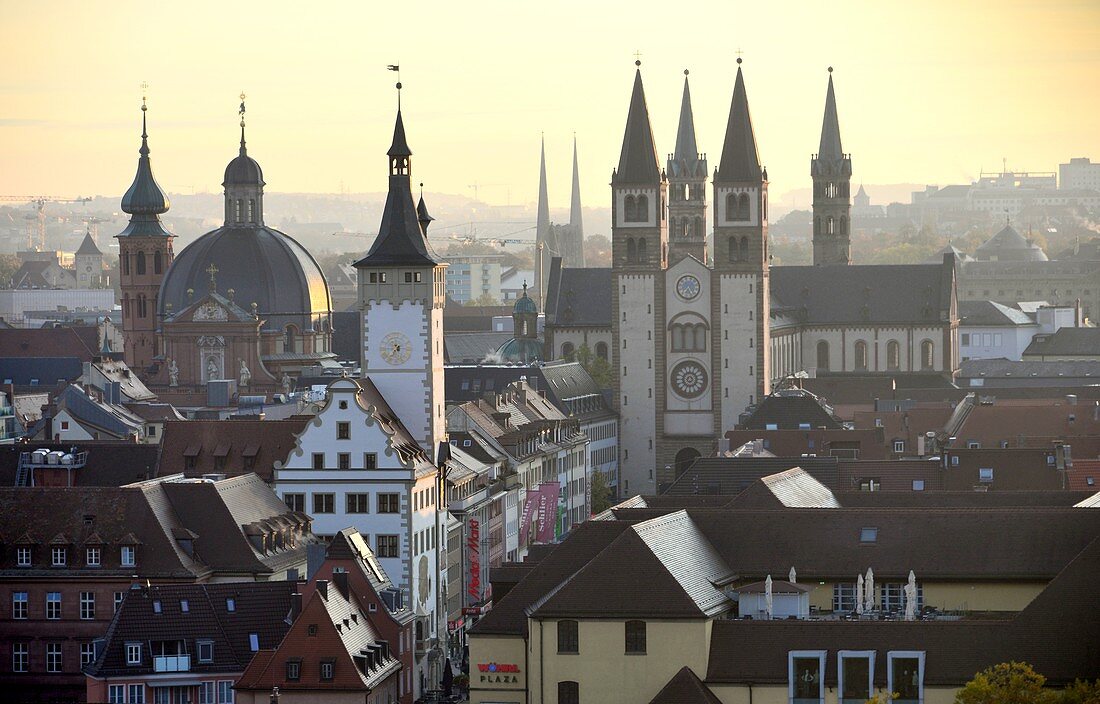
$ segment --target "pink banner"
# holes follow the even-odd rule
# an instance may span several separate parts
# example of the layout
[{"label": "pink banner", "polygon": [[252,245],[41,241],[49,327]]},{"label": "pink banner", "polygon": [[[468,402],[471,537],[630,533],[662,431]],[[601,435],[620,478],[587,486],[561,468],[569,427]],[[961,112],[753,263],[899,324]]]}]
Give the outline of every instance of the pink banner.
[{"label": "pink banner", "polygon": [[526,498],[520,521],[520,533],[519,544],[522,546],[527,544],[529,530],[532,516],[539,493],[536,489],[527,489],[526,494]]},{"label": "pink banner", "polygon": [[557,509],[559,490],[559,485],[556,481],[542,484],[539,488],[539,502],[537,518],[538,522],[537,543],[548,543],[554,541],[557,516]]}]

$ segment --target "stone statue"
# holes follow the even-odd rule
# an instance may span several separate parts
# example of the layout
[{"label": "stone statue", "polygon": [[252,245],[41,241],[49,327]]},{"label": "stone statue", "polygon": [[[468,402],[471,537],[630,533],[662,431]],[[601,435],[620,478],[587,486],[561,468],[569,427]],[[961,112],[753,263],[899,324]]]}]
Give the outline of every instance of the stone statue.
[{"label": "stone statue", "polygon": [[169,383],[170,387],[178,387],[179,383],[179,369],[175,359],[170,358],[167,369],[169,377]]},{"label": "stone statue", "polygon": [[207,381],[215,380],[218,376],[218,366],[214,357],[210,357],[206,365]]},{"label": "stone statue", "polygon": [[284,372],[281,379],[281,383],[282,389],[284,394],[289,395],[292,389],[292,381],[288,374]]},{"label": "stone statue", "polygon": [[239,386],[246,387],[249,385],[251,378],[251,374],[244,360],[240,359],[239,380]]}]

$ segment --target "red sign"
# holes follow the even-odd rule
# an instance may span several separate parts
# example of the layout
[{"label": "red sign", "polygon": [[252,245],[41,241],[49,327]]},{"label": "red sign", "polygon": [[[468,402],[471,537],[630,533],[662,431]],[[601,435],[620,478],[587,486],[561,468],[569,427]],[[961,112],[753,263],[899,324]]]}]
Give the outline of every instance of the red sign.
[{"label": "red sign", "polygon": [[467,593],[474,602],[480,601],[481,597],[480,564],[480,536],[479,521],[472,517],[468,521],[468,531],[467,542],[469,571],[467,589]]},{"label": "red sign", "polygon": [[520,671],[519,666],[515,664],[501,664],[493,662],[495,663],[484,663],[476,665],[481,672],[504,673],[519,673]]}]

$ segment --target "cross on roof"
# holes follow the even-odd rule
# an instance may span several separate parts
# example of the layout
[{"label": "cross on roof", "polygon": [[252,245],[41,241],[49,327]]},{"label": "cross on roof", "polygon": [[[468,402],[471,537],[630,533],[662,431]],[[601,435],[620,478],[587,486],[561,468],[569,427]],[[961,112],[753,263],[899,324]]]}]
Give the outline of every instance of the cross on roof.
[{"label": "cross on roof", "polygon": [[206,270],[210,277],[210,291],[216,291],[216,274],[219,270],[212,262]]}]

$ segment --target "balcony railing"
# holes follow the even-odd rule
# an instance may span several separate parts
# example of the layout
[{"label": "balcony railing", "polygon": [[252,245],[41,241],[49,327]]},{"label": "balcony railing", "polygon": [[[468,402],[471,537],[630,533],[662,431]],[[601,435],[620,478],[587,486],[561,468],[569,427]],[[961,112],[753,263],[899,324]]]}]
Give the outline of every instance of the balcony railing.
[{"label": "balcony railing", "polygon": [[154,656],[154,671],[159,673],[162,672],[187,672],[191,670],[191,659],[189,655],[177,655]]}]

